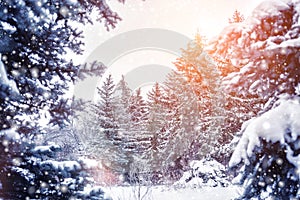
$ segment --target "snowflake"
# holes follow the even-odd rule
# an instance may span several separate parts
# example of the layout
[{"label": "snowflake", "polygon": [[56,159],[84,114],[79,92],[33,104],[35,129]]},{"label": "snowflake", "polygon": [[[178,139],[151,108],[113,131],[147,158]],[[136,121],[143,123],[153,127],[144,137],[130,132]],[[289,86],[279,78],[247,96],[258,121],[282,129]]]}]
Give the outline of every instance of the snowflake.
[{"label": "snowflake", "polygon": [[283,188],[285,185],[286,184],[282,181],[281,181],[278,183],[279,187]]},{"label": "snowflake", "polygon": [[265,186],[265,182],[261,181],[258,183],[259,186],[264,187]]},{"label": "snowflake", "polygon": [[33,194],[34,194],[36,190],[34,186],[32,186],[28,188],[28,194],[32,195]]},{"label": "snowflake", "polygon": [[19,66],[20,65],[16,62],[14,62],[13,65],[14,68],[18,68]]},{"label": "snowflake", "polygon": [[39,7],[41,7],[43,5],[42,1],[38,0],[40,1],[36,1],[36,5]]},{"label": "snowflake", "polygon": [[69,15],[69,9],[66,7],[64,6],[60,8],[59,12],[62,16],[67,17],[65,16]]},{"label": "snowflake", "polygon": [[7,61],[7,56],[5,55],[2,56],[2,61]]},{"label": "snowflake", "polygon": [[9,141],[7,140],[3,140],[2,143],[3,146],[7,147],[9,145]]},{"label": "snowflake", "polygon": [[49,185],[45,182],[41,181],[40,186],[43,188],[47,188],[48,186]]},{"label": "snowflake", "polygon": [[13,158],[12,163],[14,164],[12,165],[19,166],[20,166],[22,161],[22,159],[17,157],[18,158]]},{"label": "snowflake", "polygon": [[283,160],[280,158],[279,157],[276,161],[276,162],[278,165],[282,165],[283,164]]},{"label": "snowflake", "polygon": [[45,99],[49,99],[51,95],[50,93],[46,91],[46,92],[43,93],[43,95]]},{"label": "snowflake", "polygon": [[63,193],[67,193],[68,191],[68,187],[65,185],[61,185],[60,187],[60,191]]},{"label": "snowflake", "polygon": [[30,70],[32,77],[37,78],[39,74],[39,70],[37,68],[33,68]]}]

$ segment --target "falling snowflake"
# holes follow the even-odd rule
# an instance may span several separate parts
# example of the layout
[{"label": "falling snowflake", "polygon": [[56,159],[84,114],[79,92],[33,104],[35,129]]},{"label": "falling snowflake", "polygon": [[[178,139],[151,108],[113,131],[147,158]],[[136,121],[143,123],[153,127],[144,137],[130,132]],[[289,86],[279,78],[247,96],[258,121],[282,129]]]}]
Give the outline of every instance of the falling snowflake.
[{"label": "falling snowflake", "polygon": [[68,187],[65,185],[61,185],[60,187],[60,191],[63,193],[67,193],[68,191]]},{"label": "falling snowflake", "polygon": [[64,6],[65,7],[61,7],[59,11],[59,12],[63,17],[67,17],[65,16],[69,15],[69,9],[68,8]]}]

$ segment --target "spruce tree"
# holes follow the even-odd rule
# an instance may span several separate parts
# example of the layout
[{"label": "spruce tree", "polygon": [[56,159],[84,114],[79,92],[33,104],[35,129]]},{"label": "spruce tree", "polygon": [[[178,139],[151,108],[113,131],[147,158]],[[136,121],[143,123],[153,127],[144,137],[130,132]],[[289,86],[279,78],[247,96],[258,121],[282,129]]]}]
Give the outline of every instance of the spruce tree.
[{"label": "spruce tree", "polygon": [[[128,165],[130,160],[130,156],[124,150],[123,143],[126,137],[123,133],[119,131],[119,126],[117,120],[116,111],[117,107],[116,106],[115,85],[110,74],[103,83],[103,85],[98,89],[99,99],[97,103],[93,105],[92,112],[94,112],[95,120],[95,133],[90,136],[92,140],[90,144],[91,148],[94,152],[94,156],[104,160],[105,164],[110,170],[119,174],[126,173],[128,170]],[[100,157],[103,155],[103,158]]]},{"label": "spruce tree", "polygon": [[230,160],[229,165],[232,169],[239,169],[240,176],[237,177],[238,183],[243,186],[243,192],[238,199],[279,199],[286,200],[299,198],[299,176],[298,172],[299,168],[299,140],[300,138],[298,130],[300,125],[299,120],[300,112],[299,97],[291,96],[277,102],[275,107],[256,118],[245,124],[242,132],[242,136]]},{"label": "spruce tree", "polygon": [[[224,93],[228,94],[227,103],[227,108],[231,113],[228,118],[231,125],[230,131],[237,132],[241,127],[242,123],[272,108],[274,104],[281,95],[292,95],[297,93],[297,86],[299,83],[299,58],[299,47],[295,45],[294,40],[299,37],[300,31],[293,26],[297,23],[299,13],[296,8],[298,3],[294,2],[288,2],[284,3],[276,2],[270,5],[266,2],[262,2],[253,12],[246,21],[236,24],[232,24],[225,28],[223,32],[210,44],[210,52],[213,57],[219,57],[228,59],[235,70],[225,73],[222,82]],[[266,5],[270,9],[275,11],[269,14],[265,9]]]},{"label": "spruce tree", "polygon": [[[165,82],[163,88],[165,94],[164,101],[164,107],[165,123],[163,128],[165,132],[167,137],[164,149],[161,156],[164,176],[167,180],[176,180],[182,175],[182,171],[186,163],[183,162],[191,145],[193,140],[191,137],[195,138],[195,135],[192,136],[185,132],[183,119],[184,121],[185,116],[181,114],[183,103],[182,99],[177,95],[182,94],[184,97],[186,93],[183,94],[180,86],[172,83],[170,87],[167,82]],[[175,77],[172,73],[167,76],[170,77]],[[169,78],[167,78],[168,81],[173,81]],[[175,78],[174,81],[179,81]],[[172,89],[172,86],[177,87]],[[185,97],[185,102],[187,100]],[[192,113],[190,114],[194,117]],[[181,93],[178,91],[181,90]]]},{"label": "spruce tree", "polygon": [[[77,23],[81,24],[92,23],[91,12],[96,9],[99,13],[98,21],[102,20],[107,28],[113,27],[120,18],[117,14],[113,12],[105,1],[57,1],[10,0],[12,1],[0,1],[0,52],[1,56],[0,67],[0,146],[1,150],[0,179],[0,190],[1,198],[8,199],[24,199],[28,198],[43,199],[97,198],[103,199],[103,192],[96,197],[88,197],[81,193],[85,184],[82,168],[77,162],[65,161],[60,162],[53,160],[54,148],[37,148],[34,143],[30,142],[23,134],[30,136],[40,134],[41,128],[38,123],[42,112],[46,111],[50,123],[62,127],[68,122],[70,116],[74,113],[72,107],[71,100],[64,97],[69,85],[74,83],[79,76],[81,69],[70,60],[65,59],[67,52],[77,55],[82,53],[82,32],[79,27],[73,25]],[[23,118],[31,119],[25,124]],[[19,138],[11,137],[12,133]],[[64,183],[64,190],[60,187]],[[46,151],[38,151],[43,149]]]},{"label": "spruce tree", "polygon": [[[202,115],[204,116],[204,112],[202,113],[200,111],[199,97],[194,93],[192,88],[186,78],[184,74],[176,71],[172,71],[168,76],[164,84],[165,86],[165,90],[172,103],[173,111],[172,110],[171,120],[169,120],[169,124],[172,135],[170,138],[170,143],[169,147],[170,156],[176,165],[173,170],[181,170],[186,164],[186,159],[195,159],[199,152],[199,146],[194,143],[198,141],[200,136],[200,132],[199,127],[201,123],[200,119]],[[181,145],[175,145],[179,143]]]},{"label": "spruce tree", "polygon": [[[227,57],[221,56],[217,54],[214,54],[210,56],[212,56],[217,66],[219,71],[220,71],[222,76],[224,76],[228,75],[228,74],[233,72],[238,71],[238,68],[232,64],[230,59]],[[228,19],[229,23],[233,25],[231,26],[236,26],[233,24],[237,23],[240,23],[244,21],[244,16],[237,10],[235,10],[231,18]]]},{"label": "spruce tree", "polygon": [[64,57],[68,51],[75,54],[81,54],[83,45],[82,38],[82,31],[72,25],[75,23],[83,24],[92,22],[90,15],[93,9],[99,12],[99,21],[103,20],[104,24],[108,28],[114,27],[116,23],[120,18],[116,13],[111,10],[104,0],[96,2],[92,0],[84,1],[60,1],[56,0],[48,2],[42,1],[22,0],[0,1],[0,33],[1,37],[0,50],[1,57],[7,77],[14,86],[5,84],[1,81],[0,88],[1,93],[0,98],[0,102],[2,110],[0,116],[0,130],[5,129],[15,125],[22,126],[22,121],[15,117],[26,113],[26,115],[33,114],[38,115],[39,111],[47,110],[50,114],[52,123],[61,125],[65,122],[66,116],[70,114],[69,102],[60,95],[64,93],[68,90],[68,86],[76,79],[80,67]]},{"label": "spruce tree", "polygon": [[[250,106],[254,108],[253,111],[256,114],[263,109],[264,104],[271,109],[273,103],[278,99],[281,94],[295,94],[295,89],[299,82],[299,60],[297,59],[299,56],[298,46],[294,44],[294,40],[299,37],[299,30],[294,28],[294,24],[298,23],[298,16],[297,3],[293,2],[282,3],[278,2],[268,6],[276,11],[269,13],[265,10],[266,2],[262,2],[254,11],[247,21],[228,27],[225,32],[212,42],[211,47],[213,54],[228,58],[231,62],[238,70],[226,76],[223,81],[225,91],[239,98],[246,99],[253,99]],[[246,32],[241,31],[247,29]]]},{"label": "spruce tree", "polygon": [[74,160],[72,161],[65,160],[57,161],[57,153],[62,149],[57,145],[36,145],[30,140],[19,134],[12,129],[8,130],[0,131],[0,138],[1,142],[0,149],[0,157],[2,161],[0,167],[1,184],[0,193],[0,198],[7,199],[61,199],[66,200],[71,198],[90,199],[104,199],[104,192],[99,188],[95,188],[88,192],[84,191],[87,184],[94,184],[88,178],[89,175],[82,162]]},{"label": "spruce tree", "polygon": [[103,84],[100,89],[98,86],[98,92],[99,98],[98,103],[95,104],[95,110],[94,110],[98,117],[98,122],[100,126],[103,130],[109,139],[110,138],[116,142],[119,140],[118,135],[118,125],[116,121],[115,110],[115,99],[114,95],[115,85],[114,83],[111,75],[109,75],[103,83]]},{"label": "spruce tree", "polygon": [[133,152],[141,154],[141,158],[145,158],[143,154],[149,147],[150,142],[150,138],[147,130],[146,129],[148,117],[148,107],[145,101],[141,95],[141,89],[139,88],[135,91],[134,91],[129,100],[129,104],[130,124],[130,131],[132,135],[133,139],[134,137],[132,144],[131,144]]},{"label": "spruce tree", "polygon": [[133,182],[135,183],[140,182],[137,184],[143,184],[143,180],[140,180],[140,178],[150,171],[149,162],[147,157],[147,153],[150,148],[151,137],[147,129],[148,111],[148,107],[146,103],[141,94],[141,89],[139,88],[134,91],[130,97],[129,102],[129,116],[130,124],[129,122],[130,130],[130,135],[126,143],[126,150],[130,155],[131,160],[130,161],[128,177],[127,176],[129,182]]},{"label": "spruce tree", "polygon": [[[198,99],[193,100],[195,106],[193,111],[199,115],[200,120],[198,124],[193,124],[192,129],[188,132],[193,132],[200,131],[198,139],[198,146],[200,146],[199,153],[203,156],[210,155],[219,146],[218,141],[221,137],[221,133],[225,112],[223,99],[224,99],[221,89],[220,74],[213,61],[204,49],[205,45],[203,38],[198,34],[196,34],[195,39],[188,44],[187,48],[182,51],[182,56],[174,63],[180,73],[185,77],[187,82],[186,86],[190,88],[191,94],[189,95],[196,95]],[[188,116],[189,111],[183,115]],[[186,122],[191,122],[188,118]]]},{"label": "spruce tree", "polygon": [[129,129],[130,123],[130,119],[129,112],[130,100],[131,94],[132,92],[127,83],[125,80],[124,76],[122,76],[122,78],[116,86],[114,93],[115,99],[115,115],[117,123],[119,128],[118,131],[122,133],[121,134],[125,136],[131,133],[127,133],[131,130]]},{"label": "spruce tree", "polygon": [[147,130],[151,136],[151,145],[148,157],[149,161],[150,161],[152,170],[156,171],[160,171],[161,163],[162,159],[161,156],[164,146],[165,141],[166,143],[166,133],[164,129],[164,127],[165,123],[166,123],[164,114],[163,95],[164,95],[161,86],[157,83],[156,83],[148,94],[148,99],[147,104],[148,102],[149,112],[147,126]]}]

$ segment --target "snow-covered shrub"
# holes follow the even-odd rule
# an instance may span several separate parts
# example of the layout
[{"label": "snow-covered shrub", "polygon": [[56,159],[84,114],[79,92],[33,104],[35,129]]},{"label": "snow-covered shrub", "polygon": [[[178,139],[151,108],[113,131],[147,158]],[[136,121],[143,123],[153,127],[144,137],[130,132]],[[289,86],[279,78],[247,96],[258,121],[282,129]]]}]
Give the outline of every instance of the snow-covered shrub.
[{"label": "snow-covered shrub", "polygon": [[284,199],[299,198],[299,192],[300,142],[300,98],[296,97],[293,99],[285,100],[281,100],[278,106],[256,118],[251,120],[245,128],[242,136],[233,154],[229,163],[230,167],[237,167],[242,166],[240,172],[239,183],[243,185],[245,189],[241,199],[264,199],[269,198],[286,200]]},{"label": "snow-covered shrub", "polygon": [[33,143],[25,139],[13,130],[11,129],[0,132],[0,158],[1,162],[0,169],[0,198],[7,199],[24,199],[28,198],[33,199],[68,199],[72,198],[93,199],[92,196],[96,199],[103,199],[103,191],[99,189],[92,189],[87,192],[85,187],[88,183],[87,174],[82,163],[75,161],[56,161],[56,152],[61,149],[57,145],[37,146]]},{"label": "snow-covered shrub", "polygon": [[224,187],[229,186],[230,182],[227,175],[226,176],[226,171],[225,166],[213,159],[203,159],[199,161],[194,161],[190,162],[190,170],[185,172],[184,173],[181,179],[174,184],[175,187],[190,187],[195,188],[208,186],[209,187],[215,187],[220,186]]}]

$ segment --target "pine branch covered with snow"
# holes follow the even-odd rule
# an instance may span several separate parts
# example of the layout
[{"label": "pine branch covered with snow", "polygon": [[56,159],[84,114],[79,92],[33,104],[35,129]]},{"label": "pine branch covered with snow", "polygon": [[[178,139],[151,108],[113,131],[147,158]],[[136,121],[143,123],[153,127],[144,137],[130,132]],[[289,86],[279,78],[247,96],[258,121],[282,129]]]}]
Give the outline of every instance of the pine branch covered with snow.
[{"label": "pine branch covered with snow", "polygon": [[[1,55],[0,72],[1,76],[0,89],[0,103],[3,110],[0,115],[0,130],[8,128],[15,124],[20,124],[21,122],[13,118],[17,115],[27,114],[36,115],[45,110],[50,110],[51,116],[58,118],[59,112],[51,113],[51,107],[57,107],[57,102],[62,100],[62,94],[66,92],[70,86],[85,69],[81,70],[79,65],[75,65],[71,60],[66,60],[65,57],[68,51],[77,55],[82,53],[83,40],[82,31],[73,24],[75,23],[83,24],[88,23],[92,23],[91,14],[93,10],[97,10],[99,13],[98,21],[103,21],[107,29],[115,27],[115,25],[120,19],[117,13],[113,12],[105,0],[97,1],[92,0],[84,1],[60,1],[56,0],[52,1],[12,0],[12,1],[0,1],[0,51]],[[65,111],[61,111],[60,119],[65,118]],[[63,124],[65,120],[56,120],[56,122]],[[8,116],[10,120],[4,119]],[[97,71],[101,68],[99,65]],[[91,70],[95,71],[95,67]]]},{"label": "pine branch covered with snow", "polygon": [[99,199],[104,199],[102,190],[98,188],[97,190],[87,193],[85,190],[87,183],[92,184],[88,180],[88,174],[85,167],[81,162],[75,161],[59,161],[55,160],[57,156],[57,152],[62,149],[56,145],[51,145],[35,146],[35,144],[23,138],[13,130],[7,130],[5,131],[1,131],[0,137],[1,141],[0,149],[1,151],[0,156],[2,161],[0,167],[0,198],[9,199],[24,199],[28,198],[41,199],[58,199],[81,198],[88,199],[92,197]]},{"label": "pine branch covered with snow", "polygon": [[[1,141],[0,149],[1,147],[0,184],[0,198],[9,199],[24,199],[28,198],[41,199],[67,199],[72,198],[95,199],[104,199],[104,192],[99,188],[91,188],[93,183],[88,180],[87,166],[81,161],[67,161],[69,160],[60,161],[56,160],[57,156],[57,152],[61,150],[60,146],[53,144],[49,145],[37,146],[33,143],[23,138],[13,130],[1,131],[0,137]],[[88,184],[90,189],[86,188]]]},{"label": "pine branch covered with snow", "polygon": [[281,100],[278,106],[256,118],[252,119],[243,130],[243,134],[231,158],[229,165],[230,167],[243,166],[241,169],[241,176],[239,181],[245,188],[243,195],[240,199],[251,199],[252,197],[265,199],[267,197],[273,197],[277,199],[282,199],[299,198],[299,177],[298,172],[299,168],[300,152],[299,144],[300,134],[300,99],[297,97],[293,99]]}]

